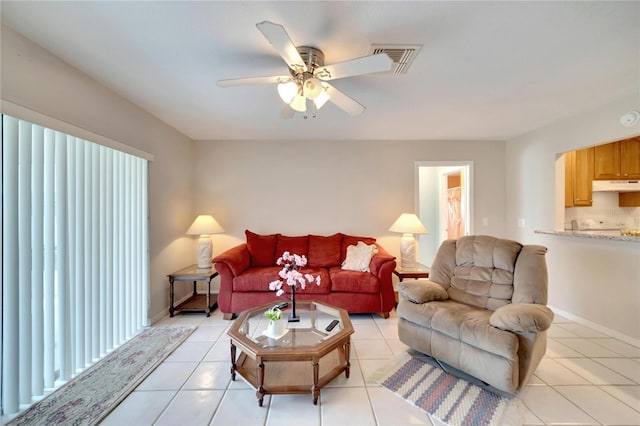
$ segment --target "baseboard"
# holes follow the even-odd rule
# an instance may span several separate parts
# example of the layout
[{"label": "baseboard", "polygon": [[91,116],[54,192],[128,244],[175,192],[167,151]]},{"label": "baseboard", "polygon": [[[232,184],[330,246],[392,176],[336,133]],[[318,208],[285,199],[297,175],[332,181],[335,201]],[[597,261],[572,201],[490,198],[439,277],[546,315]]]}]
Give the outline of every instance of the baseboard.
[{"label": "baseboard", "polygon": [[580,324],[587,326],[612,337],[634,346],[640,347],[640,339],[637,339],[591,321],[552,306],[548,306],[555,313]]},{"label": "baseboard", "polygon": [[149,321],[150,325],[154,325],[156,323],[169,316],[169,312],[168,308],[165,308],[157,314],[149,319]]},{"label": "baseboard", "polygon": [[[169,312],[169,307],[167,307],[149,319],[151,325],[155,324],[157,322],[169,317],[170,313]],[[192,296],[190,295],[192,294],[188,294],[186,295],[180,299],[175,301],[174,304],[176,306],[185,301]]]}]

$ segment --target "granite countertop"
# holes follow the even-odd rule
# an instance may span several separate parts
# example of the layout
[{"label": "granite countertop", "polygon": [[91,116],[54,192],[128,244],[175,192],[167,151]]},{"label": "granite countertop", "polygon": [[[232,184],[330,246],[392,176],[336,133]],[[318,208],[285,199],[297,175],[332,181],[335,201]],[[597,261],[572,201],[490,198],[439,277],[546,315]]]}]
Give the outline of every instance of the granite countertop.
[{"label": "granite countertop", "polygon": [[535,230],[534,232],[539,234],[543,234],[563,236],[571,237],[595,239],[607,240],[624,241],[636,242],[640,243],[640,236],[621,235],[617,235],[613,233],[609,232],[589,231],[580,231],[566,230],[562,231],[550,230]]}]

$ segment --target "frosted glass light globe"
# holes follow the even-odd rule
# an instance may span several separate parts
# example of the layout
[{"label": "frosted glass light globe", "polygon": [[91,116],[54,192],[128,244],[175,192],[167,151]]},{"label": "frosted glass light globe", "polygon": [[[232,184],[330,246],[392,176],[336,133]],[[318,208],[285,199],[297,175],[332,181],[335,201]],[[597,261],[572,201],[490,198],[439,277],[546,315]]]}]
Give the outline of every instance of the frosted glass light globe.
[{"label": "frosted glass light globe", "polygon": [[294,81],[288,81],[290,82],[278,84],[278,91],[279,95],[284,102],[288,104],[290,103],[299,91],[298,86]]}]

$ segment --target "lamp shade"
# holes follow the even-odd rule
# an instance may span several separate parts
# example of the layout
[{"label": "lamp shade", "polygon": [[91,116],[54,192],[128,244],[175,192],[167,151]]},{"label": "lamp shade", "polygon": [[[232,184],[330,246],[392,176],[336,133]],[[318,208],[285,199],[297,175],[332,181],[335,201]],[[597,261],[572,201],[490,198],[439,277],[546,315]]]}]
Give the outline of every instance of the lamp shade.
[{"label": "lamp shade", "polygon": [[392,232],[403,233],[420,234],[424,234],[428,233],[427,229],[424,226],[420,220],[415,214],[409,213],[403,213],[391,226],[388,230]]},{"label": "lamp shade", "polygon": [[220,225],[211,215],[199,215],[194,221],[185,234],[190,235],[207,235],[219,233],[223,233],[224,229]]}]

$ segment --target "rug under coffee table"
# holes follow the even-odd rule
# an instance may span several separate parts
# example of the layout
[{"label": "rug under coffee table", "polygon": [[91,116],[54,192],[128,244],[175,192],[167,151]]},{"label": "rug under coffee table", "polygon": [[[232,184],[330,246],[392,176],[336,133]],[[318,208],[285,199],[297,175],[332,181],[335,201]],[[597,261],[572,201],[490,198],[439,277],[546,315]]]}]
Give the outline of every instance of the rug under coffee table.
[{"label": "rug under coffee table", "polygon": [[[350,337],[354,331],[346,310],[317,302],[296,302],[296,310],[301,322],[286,324],[287,332],[281,337],[277,339],[264,335],[268,320],[263,317],[264,312],[278,302],[276,302],[242,312],[232,325],[228,333],[231,340],[231,374],[233,381],[239,373],[255,390],[259,405],[262,406],[264,395],[277,394],[312,393],[313,403],[317,404],[321,389],[343,372],[348,379],[350,371]],[[329,332],[324,329],[335,319],[339,324]],[[288,309],[284,309],[283,322],[288,315]],[[236,355],[238,348],[240,352],[236,360]]]}]

